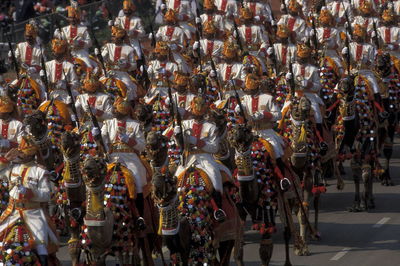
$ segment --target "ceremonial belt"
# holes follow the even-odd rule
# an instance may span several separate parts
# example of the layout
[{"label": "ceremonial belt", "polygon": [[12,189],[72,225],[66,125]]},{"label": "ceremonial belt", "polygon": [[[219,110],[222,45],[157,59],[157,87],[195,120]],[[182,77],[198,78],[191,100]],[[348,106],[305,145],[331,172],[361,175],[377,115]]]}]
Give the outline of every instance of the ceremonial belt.
[{"label": "ceremonial belt", "polygon": [[153,83],[152,87],[154,88],[161,87],[168,87],[168,82],[161,80],[157,80],[157,81]]},{"label": "ceremonial belt", "polygon": [[260,47],[260,45],[258,44],[248,44],[247,47],[249,51],[258,51]]},{"label": "ceremonial belt", "polygon": [[14,200],[16,199],[11,198],[9,202],[9,206],[7,208],[11,207],[15,207],[15,209],[20,210],[25,210],[38,209],[42,207],[40,202],[30,201],[24,201],[22,202]]},{"label": "ceremonial belt", "polygon": [[128,145],[119,143],[115,143],[110,146],[111,153],[135,153],[134,149],[129,147]]},{"label": "ceremonial belt", "polygon": [[313,94],[317,93],[317,92],[310,89],[296,89],[295,92],[308,93],[315,93]]},{"label": "ceremonial belt", "polygon": [[187,152],[189,153],[186,154],[191,155],[202,154],[207,153],[200,149],[194,149]]},{"label": "ceremonial belt", "polygon": [[273,127],[273,125],[269,122],[256,122],[254,126],[254,129],[257,130],[261,130],[272,129]]}]

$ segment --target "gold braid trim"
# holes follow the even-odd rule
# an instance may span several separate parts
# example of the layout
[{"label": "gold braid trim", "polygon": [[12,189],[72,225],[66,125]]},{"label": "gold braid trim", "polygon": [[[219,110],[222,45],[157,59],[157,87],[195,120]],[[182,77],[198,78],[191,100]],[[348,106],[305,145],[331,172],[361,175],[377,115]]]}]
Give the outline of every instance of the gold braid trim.
[{"label": "gold braid trim", "polygon": [[[206,172],[198,168],[196,168],[196,171],[198,171],[201,178],[204,183],[204,188],[205,186],[206,191],[211,193],[213,190],[213,185],[210,179],[206,173]],[[188,176],[186,176],[188,170],[184,170],[177,178],[179,187],[181,187],[185,185],[185,183],[193,184],[191,180],[189,180],[193,177],[193,173]]]},{"label": "gold braid trim", "polygon": [[[129,196],[131,199],[135,199],[136,193],[136,188],[134,180],[134,177],[132,173],[129,169],[122,165],[120,165],[121,173],[122,171],[124,178],[125,176],[125,182],[128,190]],[[111,175],[115,174],[115,167],[117,163],[112,163],[107,166],[107,172],[109,173],[112,171]]]}]

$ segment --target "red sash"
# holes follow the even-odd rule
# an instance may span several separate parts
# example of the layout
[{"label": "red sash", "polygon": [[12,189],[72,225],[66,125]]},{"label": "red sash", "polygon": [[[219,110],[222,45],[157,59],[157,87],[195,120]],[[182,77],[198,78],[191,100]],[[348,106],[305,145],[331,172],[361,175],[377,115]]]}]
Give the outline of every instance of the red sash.
[{"label": "red sash", "polygon": [[[121,128],[126,129],[126,121],[119,121],[118,119],[117,124],[118,128]],[[118,141],[120,140],[119,136],[117,133],[116,140]]]},{"label": "red sash", "polygon": [[362,56],[363,48],[363,46],[359,44],[357,44],[356,47],[356,61],[360,60]]},{"label": "red sash", "polygon": [[368,28],[369,22],[369,18],[366,18],[364,24],[365,27]]},{"label": "red sash", "polygon": [[25,63],[30,66],[31,64],[33,49],[30,45],[28,45],[26,46],[25,57]]},{"label": "red sash", "polygon": [[285,65],[286,65],[287,61],[287,48],[286,46],[282,46],[282,56],[281,54],[282,58],[282,64]]},{"label": "red sash", "polygon": [[88,102],[90,107],[95,107],[96,100],[96,96],[91,96],[88,98]]},{"label": "red sash", "polygon": [[256,4],[257,3],[253,2],[248,3],[250,4],[250,9],[253,14],[253,16],[256,16]]},{"label": "red sash", "polygon": [[192,136],[197,137],[195,138],[200,139],[203,126],[203,124],[199,124],[196,122],[195,122],[192,127]]},{"label": "red sash", "polygon": [[129,17],[125,17],[124,25],[124,29],[127,30],[131,29],[130,28],[130,18]]},{"label": "red sash", "polygon": [[245,29],[245,35],[246,43],[250,44],[252,41],[252,31],[251,26],[249,27],[246,26]]},{"label": "red sash", "polygon": [[7,139],[8,137],[8,133],[9,123],[5,123],[7,124],[2,124],[1,127],[1,132],[3,139]]},{"label": "red sash", "polygon": [[228,65],[226,68],[225,75],[225,80],[229,80],[231,75],[232,67],[233,67],[232,65]]},{"label": "red sash", "polygon": [[301,76],[304,77],[305,77],[305,66],[301,65]]},{"label": "red sash", "polygon": [[385,28],[385,36],[384,40],[385,38],[385,43],[389,44],[390,42],[391,44],[391,33],[390,28]]},{"label": "red sash", "polygon": [[220,9],[223,11],[226,11],[227,4],[227,0],[222,0]]},{"label": "red sash", "polygon": [[61,76],[63,71],[63,64],[61,63],[56,62],[55,65],[55,81],[61,80]]},{"label": "red sash", "polygon": [[337,2],[336,5],[336,11],[337,15],[339,15],[341,3],[339,2]]},{"label": "red sash", "polygon": [[324,40],[330,38],[331,33],[331,29],[329,28],[324,28],[323,33],[323,38]]},{"label": "red sash", "polygon": [[166,35],[167,36],[169,40],[171,40],[175,29],[175,27],[171,26],[167,26]]},{"label": "red sash", "polygon": [[178,95],[178,103],[177,103],[180,108],[182,102],[186,104],[186,95],[181,96],[183,95]]},{"label": "red sash", "polygon": [[207,39],[207,55],[208,55],[212,56],[214,48],[214,42],[212,41],[208,41]]},{"label": "red sash", "polygon": [[120,59],[122,50],[122,46],[115,46],[114,55],[114,62],[118,61]]},{"label": "red sash", "polygon": [[77,35],[77,27],[75,26],[70,26],[70,38],[72,39],[76,37]]},{"label": "red sash", "polygon": [[174,3],[174,8],[173,6],[174,10],[175,10],[179,9],[181,4],[181,0],[175,0]]},{"label": "red sash", "polygon": [[252,104],[251,102],[252,107],[251,105],[252,109],[252,113],[254,113],[258,111],[259,102],[259,98],[260,97],[256,96],[252,98]]},{"label": "red sash", "polygon": [[292,17],[290,17],[288,21],[288,27],[290,31],[293,31],[294,26],[296,21],[296,18]]}]

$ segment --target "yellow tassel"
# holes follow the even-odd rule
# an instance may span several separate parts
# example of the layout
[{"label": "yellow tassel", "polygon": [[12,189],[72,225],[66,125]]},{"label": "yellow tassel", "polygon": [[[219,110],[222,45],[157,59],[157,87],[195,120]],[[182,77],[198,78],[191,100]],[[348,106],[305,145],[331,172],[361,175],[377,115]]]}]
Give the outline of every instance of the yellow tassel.
[{"label": "yellow tassel", "polygon": [[64,167],[63,180],[66,181],[70,180],[70,170],[69,163],[67,160]]},{"label": "yellow tassel", "polygon": [[259,138],[259,140],[263,145],[267,151],[271,158],[273,162],[274,163],[276,159],[276,156],[272,145],[267,141],[265,139]]},{"label": "yellow tassel", "polygon": [[160,211],[159,216],[159,222],[158,233],[157,231],[158,235],[162,235],[162,225],[163,217],[163,213],[164,212]]},{"label": "yellow tassel", "polygon": [[297,141],[300,143],[302,142],[306,142],[307,138],[307,132],[305,128],[304,123],[301,128],[301,131]]}]

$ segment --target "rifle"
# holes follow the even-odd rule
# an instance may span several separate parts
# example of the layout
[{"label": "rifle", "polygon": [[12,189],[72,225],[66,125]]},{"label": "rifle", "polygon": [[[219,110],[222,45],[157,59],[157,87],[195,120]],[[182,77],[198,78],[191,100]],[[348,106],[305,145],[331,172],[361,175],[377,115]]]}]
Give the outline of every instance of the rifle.
[{"label": "rifle", "polygon": [[19,74],[19,70],[20,72],[17,60],[11,43],[11,39],[9,34],[5,34],[7,35],[9,50],[10,50],[13,63],[15,72],[16,72],[17,77],[18,81],[20,77]]},{"label": "rifle", "polygon": [[[174,117],[175,117],[174,112],[174,107],[171,88],[170,85],[168,77],[167,77],[168,93],[168,97],[170,102],[169,106],[170,118],[171,116],[173,121],[173,125],[175,128],[175,124]],[[179,112],[178,109],[177,112]]]},{"label": "rifle", "polygon": [[233,86],[235,95],[235,100],[236,98],[237,104],[239,105],[240,113],[240,114],[243,118],[245,126],[246,124],[247,126],[247,122],[248,122],[246,117],[245,114],[243,106],[239,95],[238,94],[237,90],[236,90],[235,86]]},{"label": "rifle", "polygon": [[41,55],[41,66],[43,70],[44,74],[43,79],[43,81],[45,85],[45,87],[47,98],[49,98],[49,91],[48,87],[49,88],[47,72],[45,63],[44,58],[42,47],[42,46],[43,45],[39,44]]},{"label": "rifle", "polygon": [[281,0],[281,5],[283,5],[283,12],[286,14],[288,14],[288,10],[285,0]]},{"label": "rifle", "polygon": [[88,28],[89,30],[89,35],[90,33],[92,40],[93,38],[93,43],[95,47],[95,49],[99,52],[96,55],[99,60],[105,76],[107,76],[107,70],[106,72],[105,62],[103,57],[101,53],[101,48],[93,30],[93,28],[92,26]]},{"label": "rifle", "polygon": [[203,72],[202,63],[201,55],[200,40],[202,36],[202,27],[200,15],[197,3],[196,1],[196,18],[200,20],[200,23],[196,23],[196,30],[195,37],[196,35],[196,40],[199,44],[199,45],[196,52],[198,55],[199,62],[200,72]]},{"label": "rifle", "polygon": [[311,19],[312,23],[312,28],[314,32],[313,37],[312,39],[315,51],[314,57],[315,57],[316,62],[319,62],[319,55],[318,57],[319,48],[317,36],[317,32],[315,23],[315,19],[313,15],[312,15]]},{"label": "rifle", "polygon": [[353,32],[349,17],[349,16],[346,9],[345,8],[343,1],[344,0],[341,0],[341,5],[342,3],[343,8],[345,11],[345,16],[347,24],[347,30],[349,33],[352,38],[353,36]]},{"label": "rifle", "polygon": [[295,93],[295,79],[293,70],[293,66],[291,58],[291,55],[289,55],[289,72],[291,75],[291,77],[289,81],[290,91],[292,96],[294,97]]},{"label": "rifle", "polygon": [[196,30],[196,40],[198,43],[199,44],[196,52],[197,52],[198,56],[200,71],[201,72],[203,72],[202,63],[201,55],[200,40],[200,34],[197,28]]},{"label": "rifle", "polygon": [[[99,125],[98,121],[95,115],[94,115],[89,103],[89,101],[87,101],[87,103],[89,111],[90,117],[94,127],[96,127],[100,130],[101,129]],[[107,150],[105,144],[101,135],[100,133],[100,136],[97,138],[105,153]]]},{"label": "rifle", "polygon": [[62,27],[61,27],[59,19],[56,18],[55,21],[56,26],[59,31],[60,37],[60,39],[64,39],[63,34]]},{"label": "rifle", "polygon": [[202,26],[201,21],[200,14],[197,1],[195,1],[196,7],[196,18],[198,18],[200,22],[198,23],[196,23],[196,27],[198,32],[201,38],[202,36]]},{"label": "rifle", "polygon": [[[155,13],[155,14],[151,20],[149,22],[150,32],[152,37],[151,38],[151,46],[154,48],[156,45],[156,40],[154,32],[153,24],[156,18],[160,12],[161,10],[161,8],[158,8]],[[153,5],[151,4],[150,4],[151,6]]]},{"label": "rifle", "polygon": [[144,53],[142,49],[141,43],[139,39],[137,39],[139,47],[139,49],[141,53],[141,57],[138,61],[138,67],[140,71],[140,66],[143,66],[143,70],[142,77],[143,78],[145,83],[144,84],[146,90],[146,92],[151,84],[151,81],[150,81],[146,66],[146,59]]},{"label": "rifle", "polygon": [[104,1],[104,7],[108,14],[108,19],[113,21],[114,19],[112,13],[108,7],[108,0]]},{"label": "rifle", "polygon": [[[177,124],[180,129],[181,133],[176,137],[179,137],[178,141],[181,146],[181,162],[184,167],[185,163],[185,145],[183,128],[182,123],[182,119],[179,110],[177,110],[176,115]],[[175,100],[177,104],[178,102],[175,94]]]},{"label": "rifle", "polygon": [[221,84],[219,78],[217,74],[216,67],[213,59],[211,55],[210,58],[210,62],[212,70],[213,70],[216,75],[216,80],[219,92],[221,89]]},{"label": "rifle", "polygon": [[71,108],[74,114],[75,118],[75,122],[78,129],[79,129],[80,125],[79,122],[78,115],[75,104],[74,98],[69,84],[67,76],[63,67],[62,68],[63,73],[66,83],[66,88],[67,92],[71,99]]},{"label": "rifle", "polygon": [[350,75],[351,62],[350,49],[350,43],[347,35],[346,34],[345,45],[346,46],[348,51],[346,55],[346,59],[347,67],[348,75]]},{"label": "rifle", "polygon": [[151,46],[154,48],[156,45],[156,41],[154,33],[153,25],[151,21],[149,25],[150,27],[150,31],[152,35],[151,42]]},{"label": "rifle", "polygon": [[379,41],[377,28],[376,23],[377,22],[373,21],[373,29],[375,34],[374,41],[375,44],[378,51],[380,48],[380,46]]},{"label": "rifle", "polygon": [[236,33],[236,40],[238,44],[241,51],[244,52],[243,46],[241,40],[239,32],[235,19],[233,19],[233,22],[234,30]]}]

